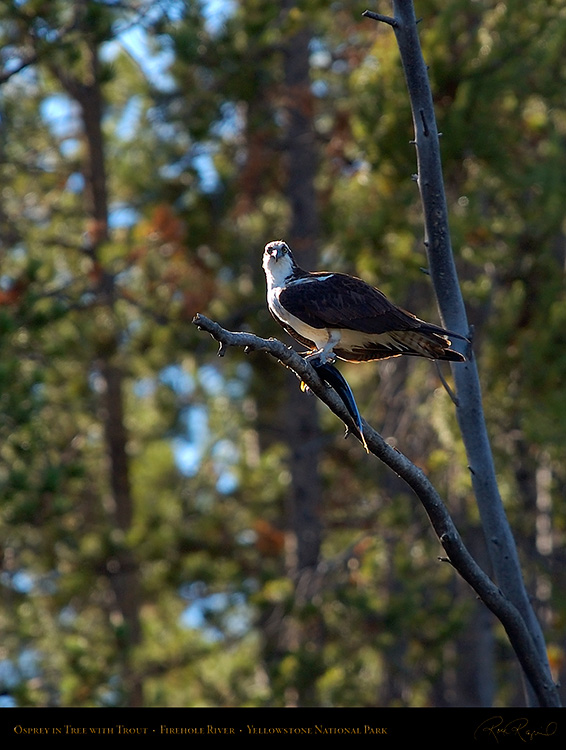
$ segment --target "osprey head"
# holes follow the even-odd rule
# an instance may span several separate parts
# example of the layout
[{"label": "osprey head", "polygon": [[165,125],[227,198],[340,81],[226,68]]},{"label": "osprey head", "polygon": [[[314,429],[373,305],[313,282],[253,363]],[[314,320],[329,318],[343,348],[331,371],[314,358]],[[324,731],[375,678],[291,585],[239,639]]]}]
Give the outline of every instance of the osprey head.
[{"label": "osprey head", "polygon": [[290,249],[288,245],[282,240],[269,242],[265,247],[263,257],[263,266],[266,276],[270,277],[278,285],[283,284],[287,279],[293,275],[297,267]]}]

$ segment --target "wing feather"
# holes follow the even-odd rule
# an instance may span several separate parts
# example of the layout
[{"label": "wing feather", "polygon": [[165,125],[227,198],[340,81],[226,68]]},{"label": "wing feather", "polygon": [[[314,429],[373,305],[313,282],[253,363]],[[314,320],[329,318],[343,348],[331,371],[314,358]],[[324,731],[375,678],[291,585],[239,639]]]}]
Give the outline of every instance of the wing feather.
[{"label": "wing feather", "polygon": [[288,311],[314,328],[344,328],[371,334],[380,334],[395,330],[407,330],[420,327],[422,323],[418,318],[392,304],[382,292],[358,278],[339,273],[329,274],[315,274],[288,285],[279,295],[280,302]]}]

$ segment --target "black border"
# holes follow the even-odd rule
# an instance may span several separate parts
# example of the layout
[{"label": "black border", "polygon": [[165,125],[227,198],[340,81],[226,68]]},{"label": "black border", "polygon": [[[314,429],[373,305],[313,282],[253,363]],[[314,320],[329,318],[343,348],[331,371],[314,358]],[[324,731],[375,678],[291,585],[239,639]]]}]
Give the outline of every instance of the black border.
[{"label": "black border", "polygon": [[489,745],[502,747],[524,745],[548,747],[565,743],[566,709],[452,708],[445,709],[427,708],[186,708],[7,708],[0,711],[0,741],[10,740],[8,747],[18,747],[15,743],[33,738],[36,743],[48,737],[83,741],[87,737],[107,738],[135,741],[148,737],[164,746],[181,741],[193,743],[199,738],[207,742],[214,738],[226,741],[257,739],[265,743],[276,737],[291,740],[310,737],[324,740],[332,737],[355,742],[364,738],[380,744],[397,743],[402,739],[432,740],[450,745],[464,741],[477,746]]}]

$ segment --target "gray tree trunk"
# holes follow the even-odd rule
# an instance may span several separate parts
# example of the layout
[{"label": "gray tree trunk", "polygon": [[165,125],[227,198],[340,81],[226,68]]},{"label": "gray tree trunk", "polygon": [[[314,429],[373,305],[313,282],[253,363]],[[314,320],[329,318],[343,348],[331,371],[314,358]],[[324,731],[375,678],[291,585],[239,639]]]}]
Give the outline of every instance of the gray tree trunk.
[{"label": "gray tree trunk", "polygon": [[[393,0],[393,18],[367,12],[367,16],[391,24],[398,43],[412,108],[418,171],[417,178],[424,211],[425,239],[431,278],[444,324],[449,329],[468,336],[470,332],[452,251],[440,153],[439,137],[427,70],[422,54],[412,0]],[[506,517],[498,487],[492,453],[484,419],[480,383],[472,346],[469,346],[467,363],[452,366],[456,388],[458,422],[467,453],[473,488],[479,509],[494,576],[502,592],[517,609],[527,626],[541,662],[551,681],[544,637],[525,588],[514,539]],[[539,703],[527,682],[528,701],[532,706]]]}]

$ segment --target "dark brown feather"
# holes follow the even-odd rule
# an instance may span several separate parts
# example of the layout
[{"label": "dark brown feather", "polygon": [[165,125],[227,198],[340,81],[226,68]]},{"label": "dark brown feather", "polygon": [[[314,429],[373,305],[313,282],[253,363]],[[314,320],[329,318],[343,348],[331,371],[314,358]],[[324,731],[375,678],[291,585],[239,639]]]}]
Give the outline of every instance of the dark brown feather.
[{"label": "dark brown feather", "polygon": [[[307,275],[309,280],[294,284],[290,283],[281,293],[279,298],[281,303],[288,311],[314,328],[345,328],[371,333],[383,333],[393,329],[406,329],[414,326],[415,317],[396,307],[378,290],[355,277],[343,274],[333,274],[315,273]],[[312,284],[312,293],[307,293],[307,288]]]},{"label": "dark brown feather", "polygon": [[[451,344],[450,337],[465,338],[435,325],[424,322],[411,313],[392,304],[382,292],[356,277],[338,273],[332,274],[322,272],[303,275],[300,283],[291,283],[281,291],[279,298],[284,308],[311,327],[319,329],[331,328],[352,330],[374,335],[391,334],[393,348],[376,341],[350,350],[341,349],[339,344],[333,349],[338,357],[352,361],[366,361],[386,358],[403,354],[453,361],[462,361],[465,357],[449,348]],[[287,332],[306,345],[311,343],[287,326]]]}]

